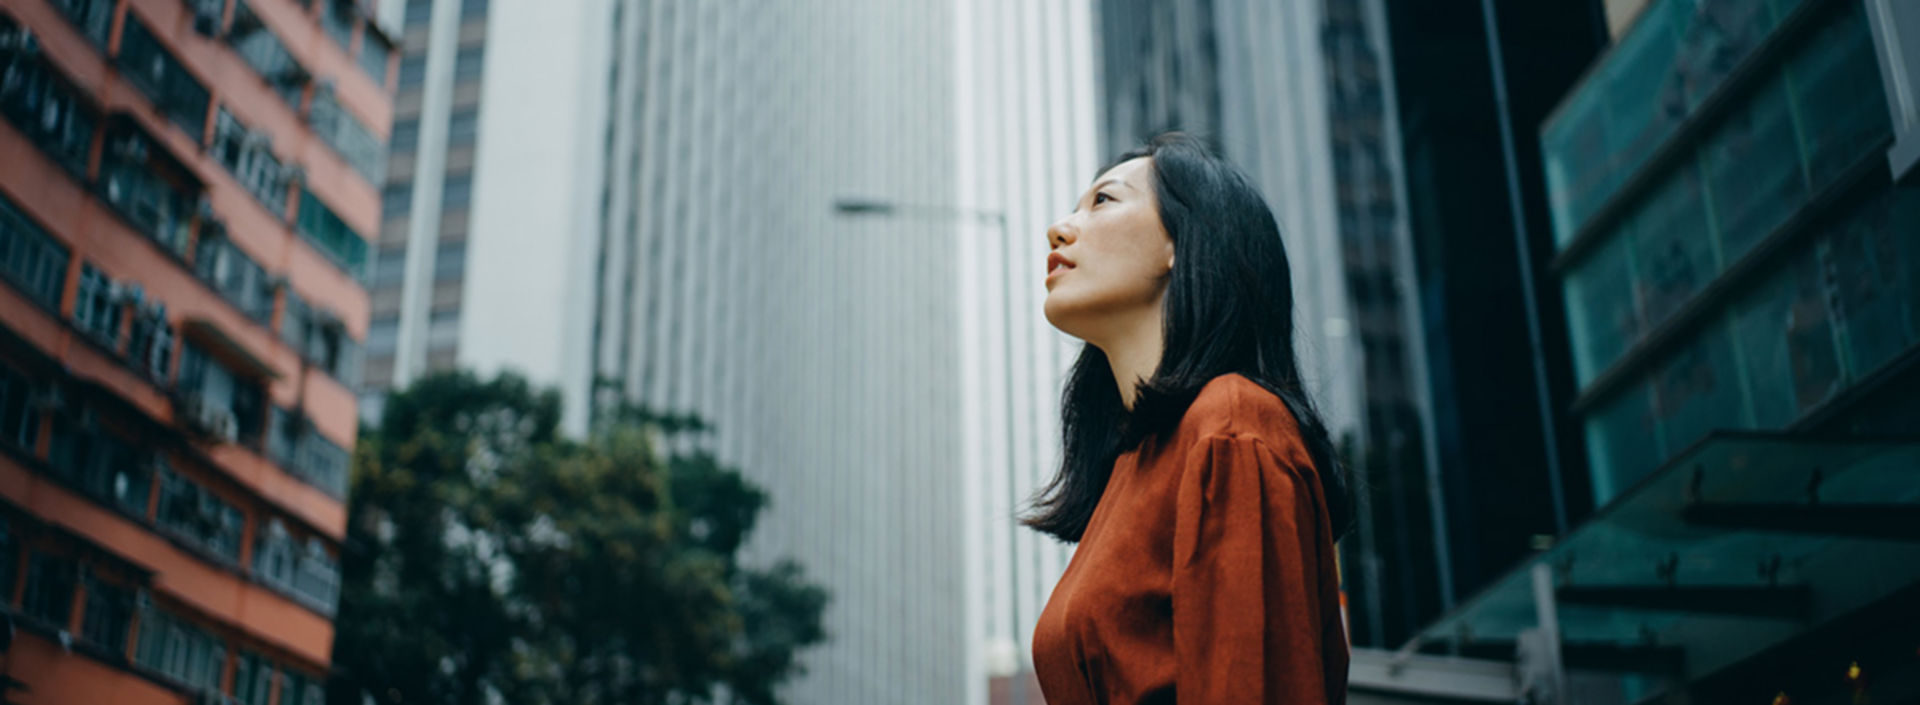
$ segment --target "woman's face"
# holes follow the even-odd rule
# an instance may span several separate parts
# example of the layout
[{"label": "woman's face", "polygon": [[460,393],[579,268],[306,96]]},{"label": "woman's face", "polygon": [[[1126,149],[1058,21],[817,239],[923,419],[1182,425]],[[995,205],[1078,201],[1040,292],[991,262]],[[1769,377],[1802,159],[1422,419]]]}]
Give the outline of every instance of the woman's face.
[{"label": "woman's face", "polygon": [[1051,226],[1047,232],[1051,251],[1048,258],[1044,312],[1049,322],[1061,331],[1097,345],[1112,332],[1127,328],[1142,316],[1157,317],[1173,263],[1174,246],[1160,219],[1152,178],[1151,157],[1140,157],[1119,164],[1098,177],[1077,203],[1074,211]]}]

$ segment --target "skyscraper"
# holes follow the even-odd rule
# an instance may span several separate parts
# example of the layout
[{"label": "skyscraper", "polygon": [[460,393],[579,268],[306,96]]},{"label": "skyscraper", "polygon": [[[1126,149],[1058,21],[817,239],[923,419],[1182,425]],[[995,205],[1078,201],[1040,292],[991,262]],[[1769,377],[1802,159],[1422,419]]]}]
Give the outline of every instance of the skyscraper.
[{"label": "skyscraper", "polygon": [[401,55],[388,176],[382,192],[383,216],[371,278],[371,318],[363,395],[366,416],[377,418],[385,392],[430,372],[463,367],[485,372],[512,369],[540,384],[560,387],[568,404],[567,429],[583,432],[588,391],[586,336],[590,307],[586,283],[596,252],[595,220],[606,114],[610,3],[603,0],[557,3],[520,0],[408,0],[399,9]]},{"label": "skyscraper", "polygon": [[358,345],[367,327],[367,237],[374,232],[393,64],[387,31],[355,3],[282,0],[5,0],[0,12],[0,318],[0,597],[9,626],[8,702],[320,704],[330,659],[349,452],[355,439]]},{"label": "skyscraper", "polygon": [[1090,2],[958,2],[955,43],[957,193],[954,203],[973,224],[957,238],[961,402],[961,473],[968,494],[965,536],[969,643],[969,688],[987,686],[985,694],[969,691],[966,703],[1038,703],[1028,651],[1032,626],[1071,554],[1071,548],[1016,523],[1031,497],[1057,470],[1060,458],[1059,402],[1066,371],[1082,344],[1054,330],[1043,316],[1046,228],[1068,213],[1109,155],[1097,153],[1094,51]]},{"label": "skyscraper", "polygon": [[[698,413],[715,427],[710,435],[685,439],[674,451],[709,450],[766,489],[773,502],[745,550],[747,561],[794,557],[833,594],[825,619],[830,642],[802,655],[808,673],[787,690],[794,702],[847,703],[958,702],[967,688],[963,540],[959,286],[954,258],[962,239],[992,236],[975,222],[908,206],[951,203],[957,194],[953,4],[944,2],[680,3],[620,2],[612,15],[611,95],[597,266],[590,274],[592,321],[588,346],[597,404],[623,398],[656,409]],[[850,199],[893,202],[892,218],[836,216],[836,203]]]}]

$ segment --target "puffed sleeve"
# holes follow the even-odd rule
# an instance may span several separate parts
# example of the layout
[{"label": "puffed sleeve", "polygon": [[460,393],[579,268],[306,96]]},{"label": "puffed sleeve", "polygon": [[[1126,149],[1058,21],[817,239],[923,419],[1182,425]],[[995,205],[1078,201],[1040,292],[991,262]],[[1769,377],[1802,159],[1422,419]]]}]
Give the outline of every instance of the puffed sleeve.
[{"label": "puffed sleeve", "polygon": [[1322,643],[1324,614],[1318,561],[1324,524],[1317,480],[1301,449],[1283,455],[1261,440],[1248,437],[1216,437],[1197,442],[1185,466],[1177,495],[1171,594],[1177,696],[1183,705],[1212,705],[1228,703],[1326,703],[1328,697]]}]

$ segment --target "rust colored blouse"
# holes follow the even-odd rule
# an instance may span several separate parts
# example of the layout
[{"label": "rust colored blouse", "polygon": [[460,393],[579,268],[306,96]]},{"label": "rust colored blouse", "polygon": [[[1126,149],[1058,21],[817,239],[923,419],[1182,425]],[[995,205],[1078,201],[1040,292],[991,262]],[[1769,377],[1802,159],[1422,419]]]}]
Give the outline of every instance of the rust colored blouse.
[{"label": "rust colored blouse", "polygon": [[1035,626],[1032,650],[1035,671],[1048,705],[1172,703],[1210,705],[1229,703],[1287,703],[1340,705],[1345,698],[1349,652],[1339,601],[1333,542],[1322,487],[1290,412],[1279,398],[1240,374],[1214,378],[1195,399],[1171,436],[1120,455],[1075,553]]}]

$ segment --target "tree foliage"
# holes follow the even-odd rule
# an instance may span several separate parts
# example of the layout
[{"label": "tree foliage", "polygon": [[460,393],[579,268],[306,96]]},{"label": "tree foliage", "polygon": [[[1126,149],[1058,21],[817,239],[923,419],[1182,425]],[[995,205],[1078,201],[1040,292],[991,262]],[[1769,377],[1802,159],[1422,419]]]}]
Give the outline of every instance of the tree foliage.
[{"label": "tree foliage", "polygon": [[485,381],[465,372],[431,376],[390,397],[381,426],[363,435],[355,456],[331,695],[335,703],[359,703],[363,694],[380,703],[775,703],[775,686],[798,673],[797,653],[825,638],[819,621],[828,596],[789,561],[762,568],[743,566],[735,557],[768,499],[759,489],[706,453],[660,457],[660,437],[706,429],[698,418],[625,407],[583,442],[559,435],[560,397],[509,374]]}]

